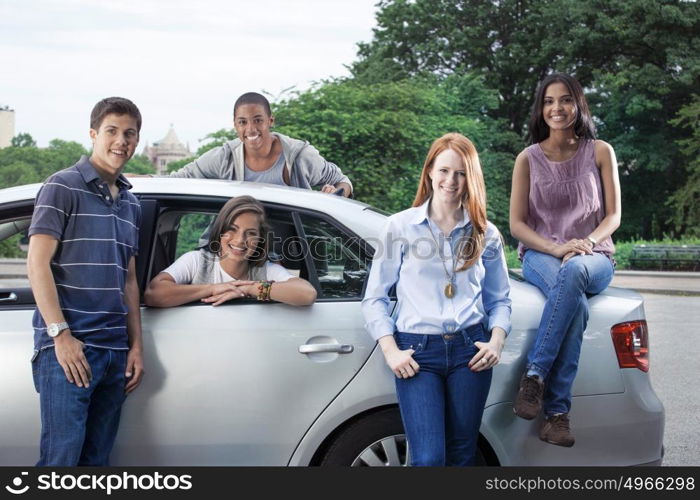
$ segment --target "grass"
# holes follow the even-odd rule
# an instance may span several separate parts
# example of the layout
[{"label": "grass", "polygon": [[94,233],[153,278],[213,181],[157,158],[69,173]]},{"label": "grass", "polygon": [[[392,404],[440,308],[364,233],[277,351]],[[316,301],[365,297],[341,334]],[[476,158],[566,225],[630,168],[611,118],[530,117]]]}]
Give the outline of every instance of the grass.
[{"label": "grass", "polygon": [[512,248],[508,246],[505,246],[505,254],[507,266],[509,269],[516,268],[521,268],[521,263],[518,256],[517,248]]}]

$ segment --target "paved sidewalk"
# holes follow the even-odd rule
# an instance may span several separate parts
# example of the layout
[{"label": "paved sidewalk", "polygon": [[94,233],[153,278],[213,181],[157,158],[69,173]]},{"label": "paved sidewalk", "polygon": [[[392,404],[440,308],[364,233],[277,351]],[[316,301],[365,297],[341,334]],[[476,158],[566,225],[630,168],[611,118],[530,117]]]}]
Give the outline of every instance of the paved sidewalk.
[{"label": "paved sidewalk", "polygon": [[[683,272],[649,271],[619,270],[621,271],[616,271],[611,286],[634,289],[640,292],[649,293],[655,293],[671,295],[700,296],[700,272]],[[511,269],[520,275],[521,269]]]},{"label": "paved sidewalk", "polygon": [[641,292],[677,295],[700,296],[700,273],[696,272],[665,272],[643,271],[617,271],[612,282],[612,286],[627,288],[631,288]]}]

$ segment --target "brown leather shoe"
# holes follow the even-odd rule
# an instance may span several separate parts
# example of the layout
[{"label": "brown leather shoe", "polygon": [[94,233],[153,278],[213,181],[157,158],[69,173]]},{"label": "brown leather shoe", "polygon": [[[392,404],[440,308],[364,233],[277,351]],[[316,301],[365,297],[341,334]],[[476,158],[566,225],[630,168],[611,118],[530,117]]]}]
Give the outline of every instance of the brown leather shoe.
[{"label": "brown leather shoe", "polygon": [[539,435],[540,439],[551,444],[567,447],[573,446],[576,440],[570,430],[570,423],[568,414],[558,414],[544,420]]},{"label": "brown leather shoe", "polygon": [[530,420],[536,417],[539,413],[542,406],[543,391],[544,385],[542,381],[537,376],[527,376],[526,374],[521,378],[519,390],[513,408],[514,413],[519,417]]}]

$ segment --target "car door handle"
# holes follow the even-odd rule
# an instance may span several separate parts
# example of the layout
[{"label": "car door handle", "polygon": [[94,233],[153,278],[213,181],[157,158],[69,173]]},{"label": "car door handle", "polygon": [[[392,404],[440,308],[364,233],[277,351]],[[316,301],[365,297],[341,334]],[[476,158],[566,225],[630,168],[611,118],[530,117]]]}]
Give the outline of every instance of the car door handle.
[{"label": "car door handle", "polygon": [[0,302],[16,302],[18,299],[18,297],[16,293],[12,292],[11,291],[7,297],[0,298]]},{"label": "car door handle", "polygon": [[299,347],[299,352],[304,354],[319,353],[327,352],[332,353],[347,354],[352,353],[354,349],[353,345],[341,344],[306,344]]}]

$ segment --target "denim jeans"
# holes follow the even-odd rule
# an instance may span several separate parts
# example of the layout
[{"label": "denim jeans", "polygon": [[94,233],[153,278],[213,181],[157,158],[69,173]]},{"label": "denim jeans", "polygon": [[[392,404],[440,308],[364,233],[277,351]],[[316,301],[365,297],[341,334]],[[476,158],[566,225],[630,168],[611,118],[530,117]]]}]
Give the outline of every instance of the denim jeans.
[{"label": "denim jeans", "polygon": [[419,372],[413,377],[405,379],[396,379],[396,387],[400,410],[407,437],[412,466],[461,466],[474,464],[479,428],[492,377],[492,369],[474,372],[466,365],[478,351],[474,341],[486,342],[490,339],[483,326],[479,324],[455,333],[438,335],[415,334],[398,332],[394,335],[399,349],[414,349],[413,359],[420,365]]},{"label": "denim jeans", "polygon": [[523,277],[530,283],[538,287],[547,297],[535,342],[528,354],[527,367],[528,373],[536,373],[544,380],[545,388],[543,398],[544,415],[549,416],[559,413],[568,413],[571,407],[572,387],[577,371],[583,335],[589,316],[587,295],[601,293],[613,279],[614,267],[609,257],[599,253],[573,257],[561,266],[561,259],[533,250],[528,250],[523,257]]},{"label": "denim jeans", "polygon": [[42,425],[40,445],[40,458],[36,466],[106,466],[118,429],[122,404],[125,399],[125,375],[127,351],[98,348],[86,346],[83,350],[91,369],[93,378],[87,389],[68,382],[63,369],[57,361],[54,348],[47,348],[41,351],[33,361],[34,384],[40,396],[41,419]]}]

